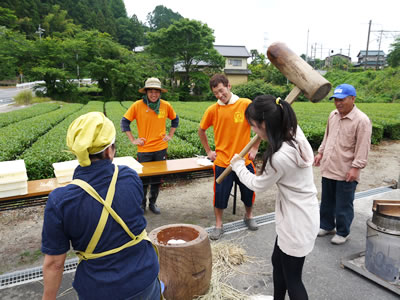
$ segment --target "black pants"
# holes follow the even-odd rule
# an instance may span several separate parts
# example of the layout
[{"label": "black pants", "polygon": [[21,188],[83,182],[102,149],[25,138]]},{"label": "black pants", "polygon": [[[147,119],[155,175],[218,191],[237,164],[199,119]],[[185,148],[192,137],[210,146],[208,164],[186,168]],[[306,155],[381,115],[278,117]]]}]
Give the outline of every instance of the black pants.
[{"label": "black pants", "polygon": [[[142,203],[145,205],[147,201],[147,195],[148,187],[150,184],[150,188],[149,203],[155,204],[158,196],[160,187],[163,179],[159,176],[155,176],[151,177],[142,179],[143,185],[143,193],[144,191]],[[137,152],[138,162],[144,162],[159,161],[166,160],[167,153],[167,149],[154,152]]]},{"label": "black pants", "polygon": [[290,300],[307,300],[308,296],[306,290],[302,281],[302,271],[305,259],[305,257],[296,257],[285,254],[279,247],[276,239],[272,257],[273,273],[274,295],[274,300],[284,300],[286,292],[287,290],[289,295]]}]

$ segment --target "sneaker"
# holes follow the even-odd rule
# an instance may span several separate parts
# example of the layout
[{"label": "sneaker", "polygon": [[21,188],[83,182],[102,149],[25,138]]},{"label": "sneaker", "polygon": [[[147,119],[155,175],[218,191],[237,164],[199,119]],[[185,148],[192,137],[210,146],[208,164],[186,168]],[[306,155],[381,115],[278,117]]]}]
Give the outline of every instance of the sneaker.
[{"label": "sneaker", "polygon": [[158,208],[156,204],[152,203],[149,204],[149,209],[155,214],[159,214],[161,213],[159,208]]},{"label": "sneaker", "polygon": [[214,227],[213,231],[209,234],[209,238],[212,240],[218,240],[221,236],[222,235],[224,230],[223,231],[223,227],[220,228]]},{"label": "sneaker", "polygon": [[247,219],[245,215],[244,220],[244,221],[249,230],[254,231],[258,230],[258,225],[255,220],[254,218]]},{"label": "sneaker", "polygon": [[347,241],[348,237],[349,236],[344,237],[336,234],[335,235],[331,240],[331,243],[334,244],[339,245],[343,244]]},{"label": "sneaker", "polygon": [[336,232],[336,230],[335,229],[331,230],[325,230],[321,228],[320,228],[318,233],[318,237],[322,237],[328,235],[337,233]]}]

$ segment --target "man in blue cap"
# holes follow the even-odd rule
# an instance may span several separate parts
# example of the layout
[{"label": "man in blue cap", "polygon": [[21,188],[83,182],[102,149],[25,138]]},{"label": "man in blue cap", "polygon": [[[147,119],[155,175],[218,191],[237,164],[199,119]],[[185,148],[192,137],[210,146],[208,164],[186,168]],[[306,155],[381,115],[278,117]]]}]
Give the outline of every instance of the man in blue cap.
[{"label": "man in blue cap", "polygon": [[319,148],[314,160],[314,166],[321,166],[322,186],[322,191],[320,211],[320,230],[318,236],[325,236],[329,234],[335,234],[330,243],[338,245],[343,244],[346,242],[350,233],[350,228],[354,215],[353,203],[356,187],[360,178],[360,170],[366,166],[368,154],[370,148],[372,128],[371,122],[367,116],[355,106],[356,90],[351,84],[341,84],[334,89],[334,93],[329,99],[334,99],[336,110],[332,111],[329,118],[323,141]]}]

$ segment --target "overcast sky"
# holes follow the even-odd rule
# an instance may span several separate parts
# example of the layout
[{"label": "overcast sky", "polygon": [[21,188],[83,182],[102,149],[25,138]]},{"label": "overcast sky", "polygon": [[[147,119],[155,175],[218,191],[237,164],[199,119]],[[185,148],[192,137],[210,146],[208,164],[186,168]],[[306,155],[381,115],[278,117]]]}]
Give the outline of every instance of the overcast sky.
[{"label": "overcast sky", "polygon": [[[260,52],[265,53],[269,45],[274,42],[279,41],[286,43],[298,55],[305,54],[322,59],[328,56],[329,50],[333,50],[333,54],[340,53],[352,56],[352,61],[356,61],[358,52],[366,49],[368,33],[369,21],[372,20],[370,37],[369,50],[379,50],[379,39],[382,33],[380,49],[387,54],[396,34],[400,36],[400,4],[400,0],[381,0],[377,1],[365,0],[228,0],[123,0],[129,17],[136,14],[140,21],[145,22],[148,13],[152,12],[157,5],[163,5],[186,18],[198,20],[206,24],[214,30],[215,44],[220,45],[245,45],[247,50],[256,49]],[[399,31],[395,34],[386,31]]]}]

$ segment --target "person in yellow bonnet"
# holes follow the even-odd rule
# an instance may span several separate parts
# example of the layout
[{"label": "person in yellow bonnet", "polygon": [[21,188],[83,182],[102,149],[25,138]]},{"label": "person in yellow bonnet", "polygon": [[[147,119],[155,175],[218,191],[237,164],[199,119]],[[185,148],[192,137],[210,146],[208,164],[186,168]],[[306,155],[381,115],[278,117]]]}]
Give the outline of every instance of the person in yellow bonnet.
[{"label": "person in yellow bonnet", "polygon": [[160,299],[159,266],[157,255],[146,233],[145,228],[147,224],[140,207],[143,197],[142,183],[137,173],[129,167],[117,166],[112,163],[115,153],[115,129],[113,123],[100,112],[92,112],[79,117],[70,124],[67,134],[67,145],[70,151],[76,155],[79,165],[75,170],[71,184],[56,189],[50,194],[46,205],[42,233],[42,245],[41,250],[45,255],[43,267],[44,286],[43,299],[55,299],[62,281],[64,263],[71,246],[80,260],[75,275],[73,285],[80,299]]}]

